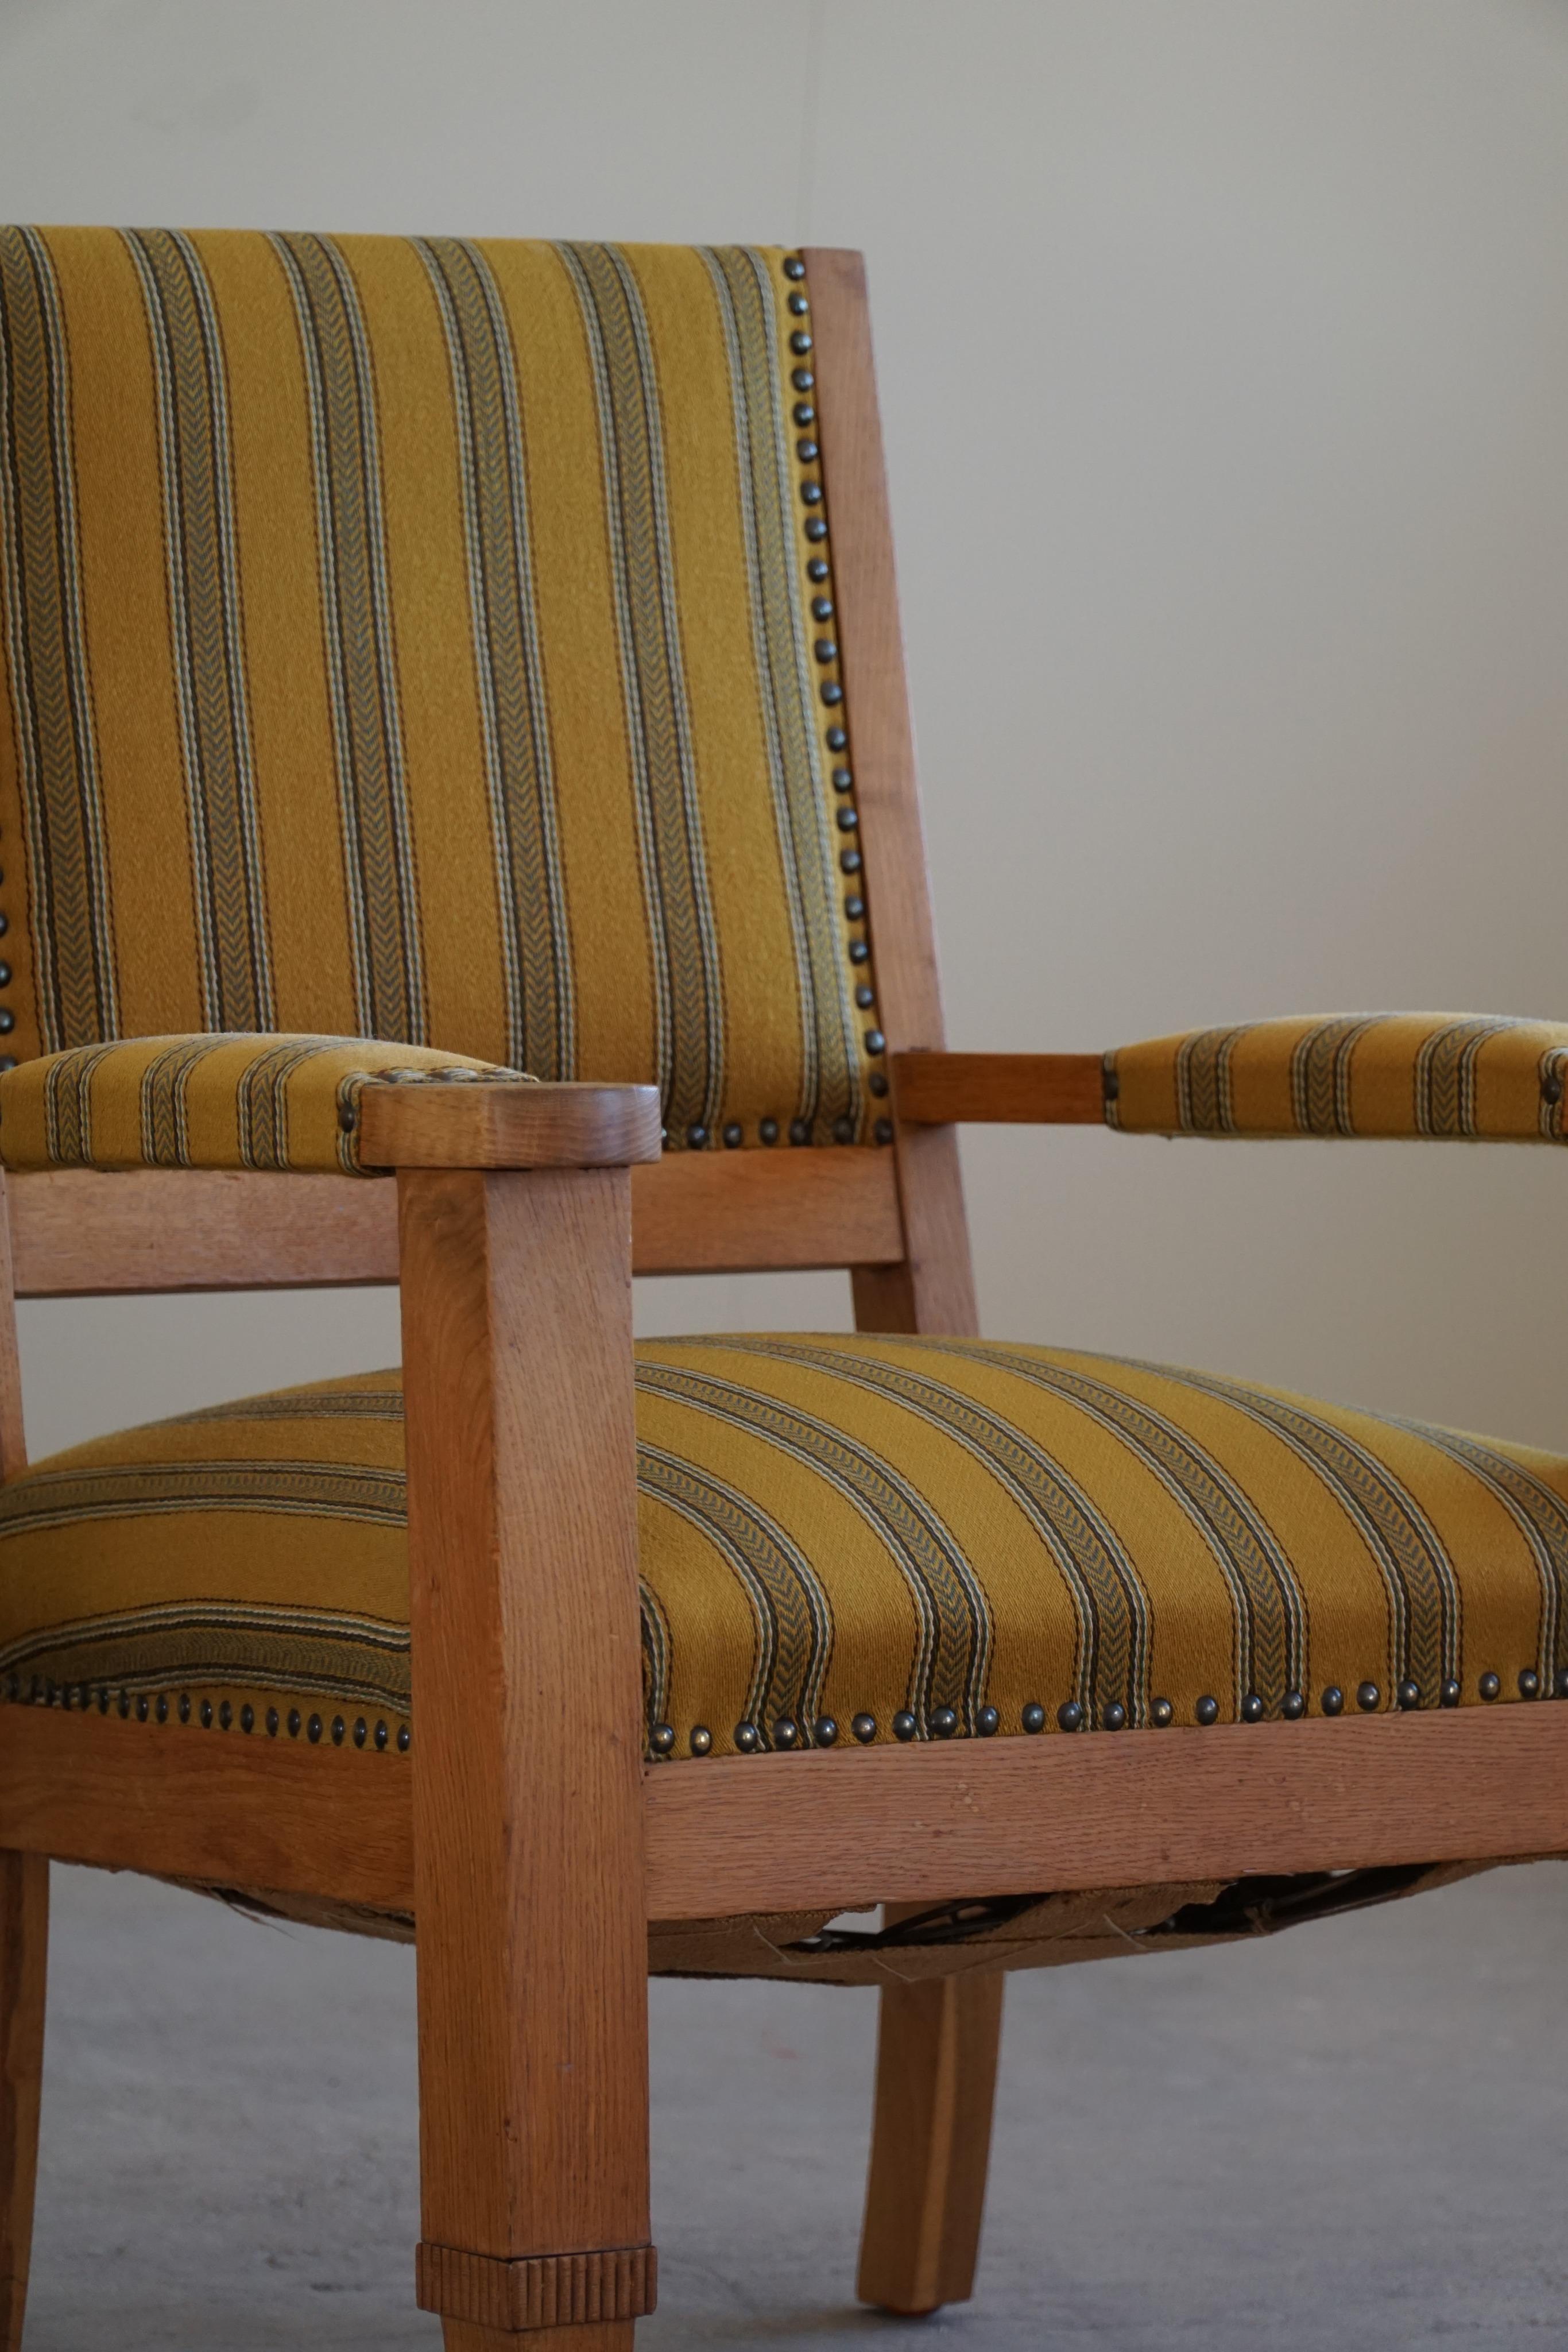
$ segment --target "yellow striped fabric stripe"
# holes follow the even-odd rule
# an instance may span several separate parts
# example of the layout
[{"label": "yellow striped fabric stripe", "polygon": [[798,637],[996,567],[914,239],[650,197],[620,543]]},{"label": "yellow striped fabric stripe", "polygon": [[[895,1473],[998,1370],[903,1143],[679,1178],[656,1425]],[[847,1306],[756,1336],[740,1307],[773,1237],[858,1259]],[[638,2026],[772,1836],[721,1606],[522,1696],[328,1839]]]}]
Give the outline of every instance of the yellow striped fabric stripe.
[{"label": "yellow striped fabric stripe", "polygon": [[[637,1351],[641,1574],[649,1752],[702,1756],[800,1745],[1126,1731],[1568,1696],[1568,1461],[1530,1449],[1375,1416],[1176,1368],[984,1341],[791,1335],[642,1343]],[[168,1699],[287,1694],[304,1710],[350,1702],[392,1720],[407,1713],[407,1598],[401,1385],[390,1372],[212,1408],[38,1463],[0,1492],[0,1685]]]},{"label": "yellow striped fabric stripe", "polygon": [[1124,1131],[1199,1135],[1420,1137],[1488,1140],[1563,1141],[1568,1025],[1511,1018],[1429,1013],[1386,1013],[1272,1020],[1179,1034],[1118,1049],[1107,1056],[1107,1121]]},{"label": "yellow striped fabric stripe", "polygon": [[528,1084],[524,1075],[465,1057],[370,1040],[278,1034],[203,1033],[194,1035],[141,1038],[73,1049],[27,1062],[0,1076],[0,1165],[9,1170],[179,1168],[376,1174],[359,1160],[358,1105],[364,1085],[376,1083]]}]

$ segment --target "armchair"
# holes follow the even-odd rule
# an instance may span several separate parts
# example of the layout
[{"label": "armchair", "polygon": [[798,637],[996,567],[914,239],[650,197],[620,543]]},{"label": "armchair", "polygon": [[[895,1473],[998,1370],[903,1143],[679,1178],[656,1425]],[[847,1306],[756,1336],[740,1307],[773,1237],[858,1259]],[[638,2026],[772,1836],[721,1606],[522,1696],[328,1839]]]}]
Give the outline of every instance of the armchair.
[{"label": "armchair", "polygon": [[[0,231],[0,2352],[21,2346],[38,2108],[49,1857],[151,1873],[288,1916],[417,1945],[423,2219],[415,2287],[454,2352],[495,2352],[521,2336],[626,2352],[657,2284],[648,2226],[645,1972],[772,1973],[882,1988],[876,2106],[860,2293],[917,2313],[971,2292],[1006,1970],[1251,1933],[1568,1843],[1568,1461],[1191,1373],[978,1339],[954,1131],[961,1118],[1073,1119],[1161,1132],[1443,1132],[1560,1140],[1562,1031],[1439,1020],[1259,1025],[1090,1056],[962,1056],[945,1053],[903,677],[863,282],[852,254],[62,229]],[[16,1296],[396,1281],[404,1367],[192,1412],[26,1465],[12,1306]],[[858,1330],[632,1343],[632,1273],[827,1266],[851,1271]]]}]

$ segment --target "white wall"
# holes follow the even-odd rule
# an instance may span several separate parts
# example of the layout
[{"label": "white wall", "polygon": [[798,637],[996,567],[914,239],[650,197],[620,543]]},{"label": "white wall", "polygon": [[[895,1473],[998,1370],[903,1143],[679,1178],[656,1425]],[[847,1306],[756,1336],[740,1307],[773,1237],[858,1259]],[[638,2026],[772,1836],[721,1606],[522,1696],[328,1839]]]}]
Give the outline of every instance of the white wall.
[{"label": "white wall", "polygon": [[[1568,10],[1550,0],[0,0],[0,216],[842,243],[868,249],[953,1043],[1082,1049],[1212,1018],[1392,1005],[1568,1014]],[[1190,1360],[1388,1407],[1568,1445],[1568,1329],[1553,1255],[1568,1171],[1547,1152],[1156,1144],[1086,1132],[998,1132],[965,1141],[988,1330]],[[211,1395],[393,1358],[396,1312],[384,1295],[30,1307],[24,1336],[35,1446]],[[643,1301],[645,1328],[846,1318],[842,1282],[667,1284]]]}]

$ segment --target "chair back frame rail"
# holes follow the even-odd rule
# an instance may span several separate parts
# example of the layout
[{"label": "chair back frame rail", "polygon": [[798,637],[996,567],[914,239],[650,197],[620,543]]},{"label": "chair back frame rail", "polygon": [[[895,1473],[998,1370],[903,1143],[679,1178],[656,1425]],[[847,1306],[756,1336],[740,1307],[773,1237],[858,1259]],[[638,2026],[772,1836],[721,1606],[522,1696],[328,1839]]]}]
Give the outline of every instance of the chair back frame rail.
[{"label": "chair back frame rail", "polygon": [[[444,2316],[449,2352],[498,2352],[519,2334],[571,2325],[570,2352],[626,2352],[653,2291],[647,2220],[644,1937],[647,1922],[1568,1851],[1568,1707],[1481,1711],[667,1762],[643,1769],[635,1678],[629,1276],[636,1273],[848,1268],[861,1330],[966,1335],[978,1330],[954,1128],[900,1120],[893,1148],[685,1153],[629,1171],[407,1171],[396,1181],[177,1171],[15,1176],[0,1208],[0,1477],[24,1465],[15,1297],[400,1282],[408,1386],[415,1738],[410,1757],[214,1735],[53,1707],[0,1706],[0,2352],[18,2352],[29,2241],[42,2020],[47,1857],[363,1906],[419,1919],[423,2224],[419,2298]],[[879,992],[890,1056],[944,1047],[861,257],[808,249],[823,463]],[[884,1990],[861,2294],[896,2311],[925,2311],[969,2293],[977,2243],[1000,2017],[999,1979],[970,1977]],[[546,1588],[559,1608],[516,1607]]]},{"label": "chair back frame rail", "polygon": [[[396,1188],[390,1179],[243,1171],[59,1170],[13,1174],[7,1181],[17,1297],[395,1285],[399,1279]],[[789,1150],[778,1153],[675,1154],[632,1171],[634,1270],[639,1275],[831,1269],[900,1262],[904,1249],[894,1153],[863,1149]]]}]

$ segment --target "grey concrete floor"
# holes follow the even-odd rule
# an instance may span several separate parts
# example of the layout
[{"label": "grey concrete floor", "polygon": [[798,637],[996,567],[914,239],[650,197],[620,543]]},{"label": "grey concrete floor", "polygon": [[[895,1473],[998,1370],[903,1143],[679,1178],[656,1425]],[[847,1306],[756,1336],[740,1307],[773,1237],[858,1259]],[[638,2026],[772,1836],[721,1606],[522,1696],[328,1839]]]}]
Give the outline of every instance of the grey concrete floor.
[{"label": "grey concrete floor", "polygon": [[[1228,2347],[1568,2344],[1568,1867],[1500,1872],[1446,1892],[1241,1948],[1086,1966],[1012,1981],[988,2222],[977,2300],[928,2323],[897,2324],[856,2311],[852,2289],[875,2024],[872,1995],[827,1989],[662,1983],[653,1989],[656,2221],[664,2296],[639,2347],[936,2347],[963,2352],[1061,2346]],[[57,1870],[35,2289],[26,2352],[261,2352],[308,2344],[313,2352],[438,2352],[439,2330],[410,2307],[415,2204],[413,1958],[405,1949],[251,1924],[198,1899],[131,1880]]]}]

